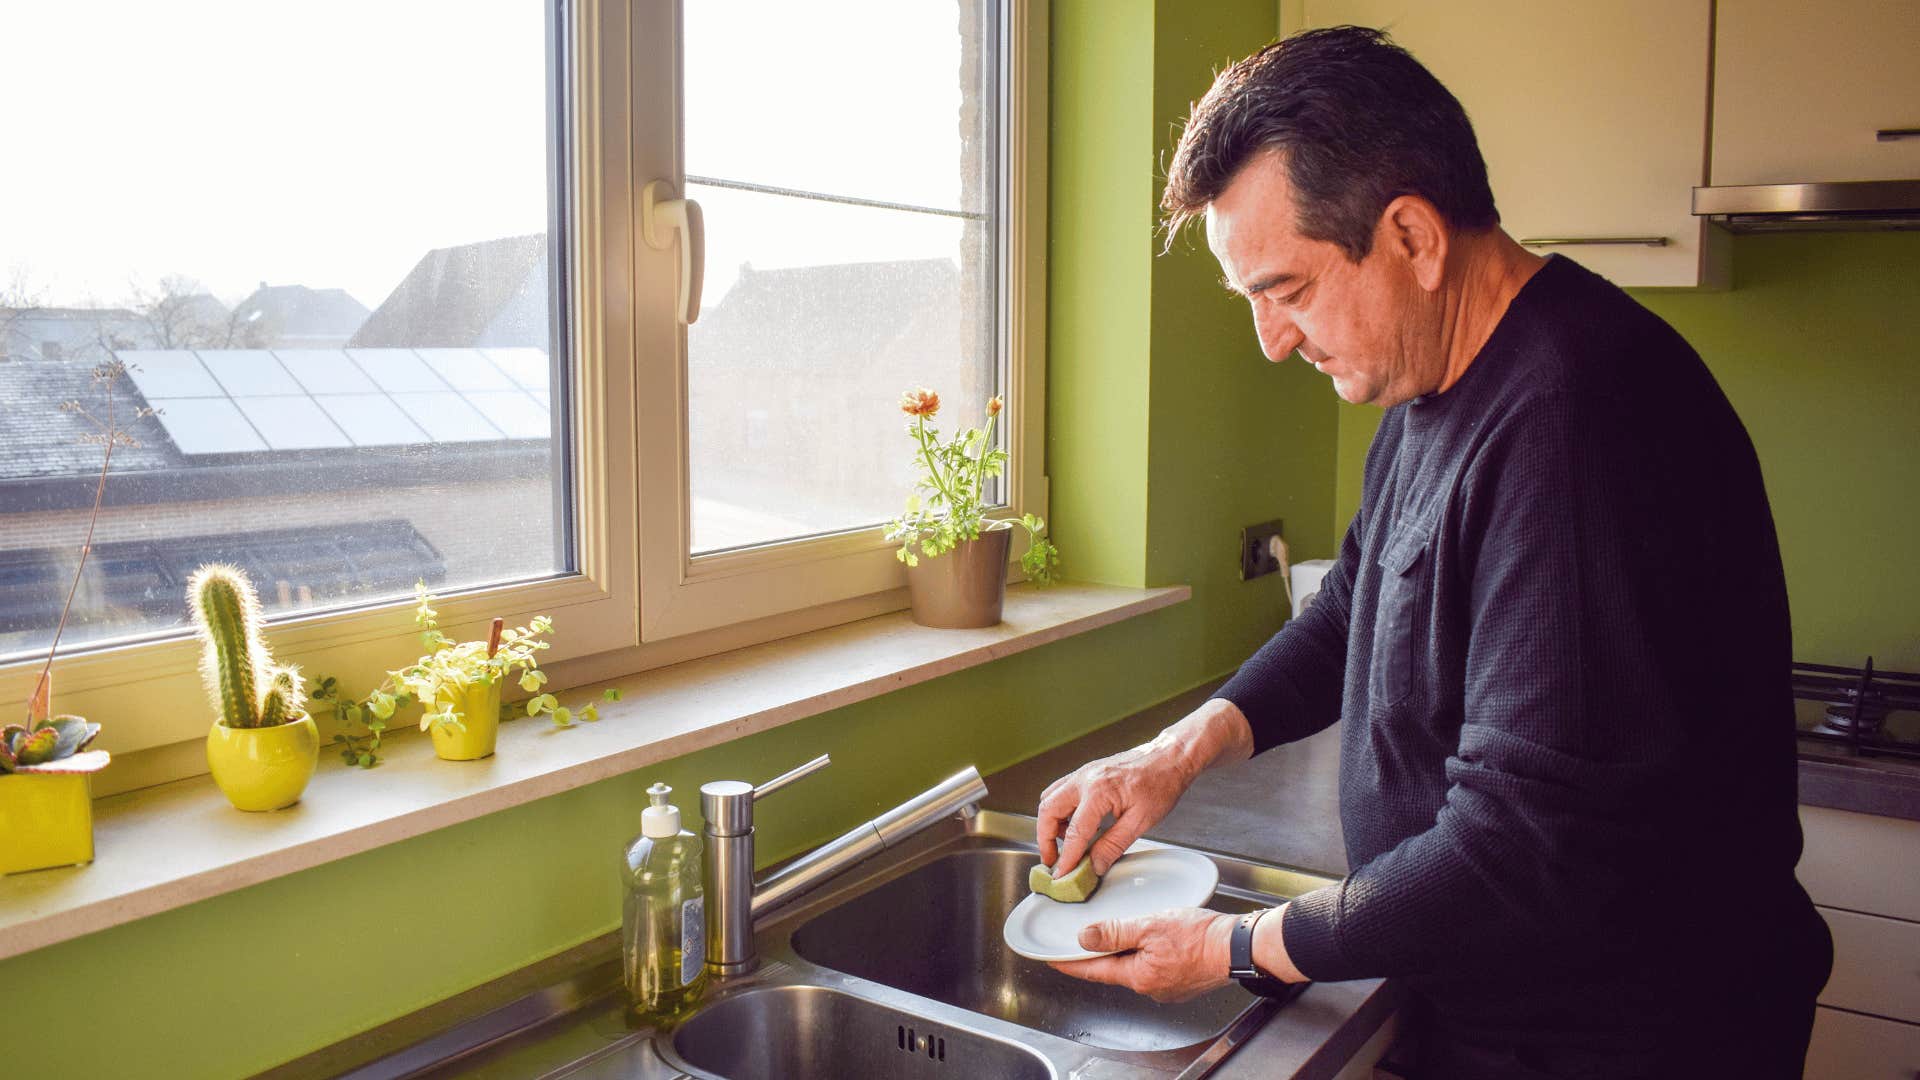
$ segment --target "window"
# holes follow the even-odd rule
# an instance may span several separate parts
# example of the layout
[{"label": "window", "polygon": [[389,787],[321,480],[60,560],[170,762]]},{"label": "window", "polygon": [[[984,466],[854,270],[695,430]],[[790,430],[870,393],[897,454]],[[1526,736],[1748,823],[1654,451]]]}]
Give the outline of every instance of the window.
[{"label": "window", "polygon": [[[853,0],[822,6],[767,0],[724,4],[683,2],[677,33],[662,11],[660,32],[639,37],[681,47],[641,53],[638,70],[663,72],[639,93],[680,102],[679,115],[643,135],[635,150],[643,171],[704,208],[704,303],[697,319],[683,329],[662,321],[642,327],[642,401],[685,403],[641,424],[643,517],[656,523],[643,538],[643,638],[656,639],[899,586],[900,573],[877,527],[898,512],[913,476],[898,398],[923,385],[941,392],[943,427],[978,426],[990,396],[1005,395],[1018,416],[1039,406],[1011,382],[1028,367],[1014,346],[1013,169],[1009,27],[1027,8],[984,0]],[[996,494],[1003,503],[1037,509],[1036,473]],[[668,253],[657,253],[657,281],[672,281],[679,271]]]},{"label": "window", "polygon": [[[274,622],[275,651],[313,671],[367,679],[413,655],[410,590],[425,580],[455,633],[544,611],[560,625],[553,660],[615,653],[629,669],[844,618],[835,603],[895,608],[902,575],[879,528],[905,495],[908,460],[897,396],[916,384],[941,390],[949,422],[967,422],[995,392],[1010,402],[1001,429],[1016,458],[1000,497],[1014,510],[1043,512],[1036,282],[1020,258],[1043,226],[1024,210],[1044,181],[1023,146],[1044,111],[1026,44],[1046,23],[1022,0],[833,3],[589,0],[345,0],[314,12],[219,0],[156,6],[124,0],[101,6],[14,5],[0,15],[0,96],[60,104],[22,115],[12,132],[62,168],[0,170],[0,461],[0,702],[23,700],[64,600],[91,506],[100,450],[67,400],[126,431],[62,642],[60,707],[112,718],[105,744],[121,753],[204,735],[183,596],[185,574],[213,558],[247,567]],[[690,328],[676,316],[680,255],[640,241],[641,190],[652,180],[705,205],[705,305]],[[173,102],[207,122],[158,125],[136,102]],[[104,243],[72,243],[78,219]]]},{"label": "window", "polygon": [[[38,356],[0,366],[0,402],[15,421],[0,429],[1,658],[45,649],[72,578],[103,454],[83,438],[110,421],[134,441],[116,449],[108,492],[63,641],[72,645],[174,630],[186,623],[184,578],[200,561],[233,560],[250,570],[271,615],[370,604],[410,595],[417,579],[443,592],[572,572],[565,459],[567,338],[560,262],[566,232],[554,229],[556,157],[544,5],[536,0],[490,3],[345,1],[313,13],[216,0],[180,4],[32,5],[8,13],[0,71],[7,99],[65,103],[20,117],[13,131],[61,165],[0,174],[0,223],[20,298],[7,301],[9,331],[41,339]],[[204,109],[205,126],[192,135],[127,104],[144,100]],[[94,373],[117,361],[126,375],[104,386]],[[72,242],[80,221],[103,244]]]}]

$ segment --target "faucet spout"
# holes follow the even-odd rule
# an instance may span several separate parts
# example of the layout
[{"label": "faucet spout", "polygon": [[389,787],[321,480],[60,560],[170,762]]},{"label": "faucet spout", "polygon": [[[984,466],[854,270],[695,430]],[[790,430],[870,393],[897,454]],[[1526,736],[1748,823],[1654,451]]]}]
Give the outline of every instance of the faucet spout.
[{"label": "faucet spout", "polygon": [[908,801],[842,835],[759,882],[754,882],[754,804],[763,796],[830,763],[825,755],[757,789],[741,781],[716,781],[703,786],[705,907],[707,967],[720,976],[751,972],[759,963],[751,932],[758,919],[872,855],[951,816],[973,808],[988,792],[975,767],[968,767]]},{"label": "faucet spout", "polygon": [[751,904],[752,919],[757,922],[764,916],[866,858],[980,802],[989,792],[974,766],[970,766],[897,807],[858,826],[755,884]]}]

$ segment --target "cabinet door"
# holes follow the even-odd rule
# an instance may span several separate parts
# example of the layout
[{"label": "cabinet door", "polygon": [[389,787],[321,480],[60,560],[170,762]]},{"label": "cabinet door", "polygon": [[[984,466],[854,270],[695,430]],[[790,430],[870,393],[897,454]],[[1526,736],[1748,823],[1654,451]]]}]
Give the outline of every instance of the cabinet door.
[{"label": "cabinet door", "polygon": [[1816,904],[1920,923],[1920,822],[1804,805],[1799,809],[1805,842],[1796,875]]},{"label": "cabinet door", "polygon": [[1551,239],[1619,240],[1664,237],[1665,247],[1616,242],[1574,245],[1529,244],[1532,251],[1560,251],[1623,286],[1687,286],[1719,282],[1719,253],[1705,250],[1716,238],[1691,212],[1691,188],[1704,182],[1707,127],[1710,10],[1708,0],[1621,0],[1601,5],[1560,0],[1307,0],[1299,10],[1306,26],[1354,24],[1384,28],[1462,101],[1476,130],[1506,231],[1523,242]]},{"label": "cabinet door", "polygon": [[1815,1021],[1804,1071],[1804,1080],[1911,1080],[1920,1073],[1920,1026],[1820,1007],[1815,1010]]},{"label": "cabinet door", "polygon": [[1818,909],[1832,932],[1835,953],[1832,973],[1819,998],[1820,1004],[1912,1023],[1920,1023],[1920,923],[1822,907]]},{"label": "cabinet door", "polygon": [[1909,0],[1852,0],[1843,4],[1813,4],[1800,0],[1719,0],[1715,31],[1712,184],[1725,185],[1920,178],[1920,136],[1880,141],[1879,130],[1920,129],[1920,4]]}]

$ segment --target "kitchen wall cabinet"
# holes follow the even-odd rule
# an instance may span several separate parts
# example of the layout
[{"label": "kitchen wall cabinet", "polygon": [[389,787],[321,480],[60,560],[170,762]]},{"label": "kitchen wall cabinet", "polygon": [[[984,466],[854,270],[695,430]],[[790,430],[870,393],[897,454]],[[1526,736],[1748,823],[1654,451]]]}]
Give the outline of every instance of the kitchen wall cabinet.
[{"label": "kitchen wall cabinet", "polygon": [[[1530,0],[1306,0],[1282,5],[1284,30],[1350,23],[1385,28],[1461,100],[1474,124],[1506,231],[1524,242],[1555,239],[1614,241],[1578,244],[1531,244],[1534,251],[1564,253],[1623,286],[1723,286],[1726,238],[1691,214],[1691,190],[1705,181],[1711,16],[1708,0],[1622,0],[1604,5]],[[1625,241],[1663,237],[1664,247]]]},{"label": "kitchen wall cabinet", "polygon": [[1920,129],[1920,5],[1910,0],[1856,0],[1843,4],[1809,4],[1802,0],[1719,0],[1716,19],[1711,183],[1729,185],[1920,178],[1920,136],[1880,142],[1875,134],[1882,129]]},{"label": "kitchen wall cabinet", "polygon": [[1804,806],[1799,810],[1806,843],[1797,874],[1833,933],[1835,949],[1834,971],[1820,997],[1805,1072],[1806,1080],[1909,1080],[1920,1073],[1920,887],[1920,822]]}]

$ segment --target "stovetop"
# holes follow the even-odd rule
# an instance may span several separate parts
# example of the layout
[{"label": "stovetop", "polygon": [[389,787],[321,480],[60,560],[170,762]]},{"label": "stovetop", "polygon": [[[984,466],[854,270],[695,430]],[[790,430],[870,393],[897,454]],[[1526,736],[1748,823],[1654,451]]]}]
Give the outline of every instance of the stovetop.
[{"label": "stovetop", "polygon": [[1804,757],[1810,748],[1820,756],[1879,757],[1920,761],[1920,674],[1876,670],[1870,657],[1861,669],[1796,662],[1792,670],[1792,686]]}]

